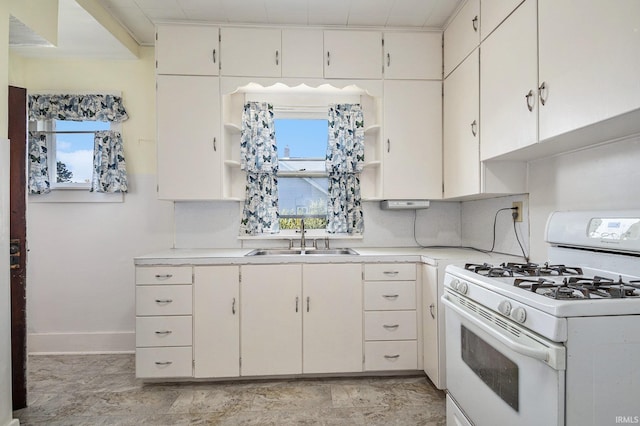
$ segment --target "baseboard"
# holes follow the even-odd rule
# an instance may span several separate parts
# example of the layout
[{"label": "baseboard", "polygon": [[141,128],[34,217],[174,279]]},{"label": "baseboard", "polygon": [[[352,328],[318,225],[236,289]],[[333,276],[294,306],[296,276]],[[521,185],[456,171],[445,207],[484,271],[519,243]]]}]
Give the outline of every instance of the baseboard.
[{"label": "baseboard", "polygon": [[81,333],[31,333],[28,335],[27,348],[29,354],[69,354],[73,353],[77,354],[88,353],[133,353],[135,350],[135,332],[103,332]]}]

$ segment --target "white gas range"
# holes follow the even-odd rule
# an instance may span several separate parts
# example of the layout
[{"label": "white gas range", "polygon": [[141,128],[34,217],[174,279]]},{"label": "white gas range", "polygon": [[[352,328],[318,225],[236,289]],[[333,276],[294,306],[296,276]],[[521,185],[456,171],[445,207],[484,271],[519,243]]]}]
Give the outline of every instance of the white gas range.
[{"label": "white gas range", "polygon": [[549,217],[546,239],[550,243],[548,264],[471,264],[447,267],[442,300],[446,308],[447,392],[447,424],[502,425],[608,425],[640,423],[640,256],[640,211],[619,211],[615,212],[556,212]]}]

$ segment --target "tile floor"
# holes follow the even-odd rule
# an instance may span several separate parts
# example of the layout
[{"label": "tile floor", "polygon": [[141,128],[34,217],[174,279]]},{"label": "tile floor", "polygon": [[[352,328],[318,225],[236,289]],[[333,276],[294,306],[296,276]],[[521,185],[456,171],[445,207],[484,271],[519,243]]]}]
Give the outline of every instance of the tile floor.
[{"label": "tile floor", "polygon": [[134,355],[56,355],[56,356],[29,356],[28,397],[30,407],[13,412],[22,425],[137,425],[342,425],[445,425],[444,393],[437,390],[425,376],[405,377],[259,380],[227,382],[148,384],[134,378]]}]

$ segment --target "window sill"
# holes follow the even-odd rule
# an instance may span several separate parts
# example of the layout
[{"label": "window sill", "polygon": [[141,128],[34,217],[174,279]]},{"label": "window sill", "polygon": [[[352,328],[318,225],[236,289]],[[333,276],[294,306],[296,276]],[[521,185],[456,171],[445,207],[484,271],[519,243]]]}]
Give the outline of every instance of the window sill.
[{"label": "window sill", "polygon": [[120,203],[124,202],[124,193],[103,193],[91,192],[86,188],[67,188],[65,189],[52,189],[50,193],[46,194],[29,194],[28,199],[29,203]]}]

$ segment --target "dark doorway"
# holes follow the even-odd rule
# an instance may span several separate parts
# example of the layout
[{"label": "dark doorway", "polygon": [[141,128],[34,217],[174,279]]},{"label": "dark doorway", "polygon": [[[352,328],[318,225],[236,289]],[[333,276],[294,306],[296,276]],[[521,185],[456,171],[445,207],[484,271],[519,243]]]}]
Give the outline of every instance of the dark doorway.
[{"label": "dark doorway", "polygon": [[27,250],[26,237],[26,192],[27,112],[27,91],[23,88],[9,86],[8,107],[8,134],[10,141],[10,235],[11,273],[11,323],[12,371],[12,387],[13,409],[16,410],[27,406],[27,391],[26,382],[27,360],[26,337],[26,254]]}]

